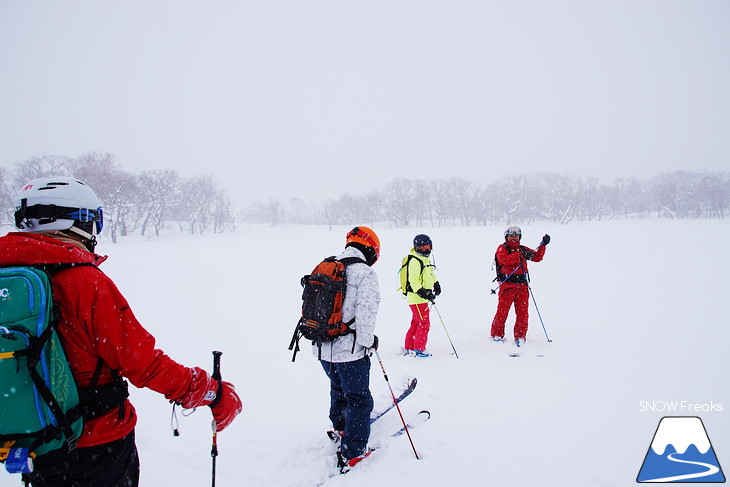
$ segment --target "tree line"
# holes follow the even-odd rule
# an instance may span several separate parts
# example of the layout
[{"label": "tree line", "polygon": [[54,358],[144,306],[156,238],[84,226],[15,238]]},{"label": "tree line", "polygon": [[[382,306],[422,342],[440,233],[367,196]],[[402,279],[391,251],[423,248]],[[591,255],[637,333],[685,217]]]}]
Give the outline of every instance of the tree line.
[{"label": "tree line", "polygon": [[682,171],[661,174],[648,179],[618,178],[611,184],[602,184],[597,177],[576,177],[549,172],[508,176],[485,185],[458,177],[444,180],[394,179],[381,189],[357,194],[347,193],[320,201],[270,199],[256,202],[237,212],[226,190],[209,174],[186,179],[174,170],[149,170],[136,174],[123,170],[111,154],[91,152],[73,158],[62,156],[37,156],[15,163],[13,169],[0,168],[0,208],[5,208],[6,223],[12,224],[17,190],[28,181],[42,176],[61,175],[77,177],[91,186],[104,203],[105,231],[115,243],[119,237],[134,234],[158,236],[169,227],[195,234],[233,232],[240,223],[264,224],[272,226],[287,224],[349,225],[358,224],[385,224],[394,227],[455,226],[523,224],[539,221],[548,221],[566,224],[572,221],[600,220],[631,217],[684,219],[689,218],[728,218],[730,214],[730,172]]},{"label": "tree line", "polygon": [[0,167],[0,203],[5,210],[6,221],[14,223],[13,215],[17,190],[31,180],[46,176],[68,176],[78,178],[92,187],[103,203],[104,219],[104,231],[116,243],[117,239],[135,233],[158,236],[168,224],[196,235],[210,231],[218,233],[235,229],[234,209],[229,196],[225,189],[215,181],[211,174],[186,179],[174,170],[149,170],[136,174],[123,170],[110,153],[89,152],[75,158],[45,155],[32,157],[14,164],[13,171]]},{"label": "tree line", "polygon": [[459,178],[432,181],[403,179],[394,179],[381,190],[356,195],[345,193],[339,197],[321,202],[311,202],[295,199],[287,203],[276,199],[254,203],[240,214],[240,221],[277,225],[282,223],[348,225],[354,222],[369,223],[388,223],[394,227],[425,226],[528,224],[535,221],[548,221],[566,224],[570,222],[635,217],[655,217],[675,219],[698,218],[727,218],[730,214],[730,172],[677,171],[642,180],[633,177],[616,179],[613,184],[602,184],[597,177],[581,178],[549,172],[508,176],[486,185]]}]

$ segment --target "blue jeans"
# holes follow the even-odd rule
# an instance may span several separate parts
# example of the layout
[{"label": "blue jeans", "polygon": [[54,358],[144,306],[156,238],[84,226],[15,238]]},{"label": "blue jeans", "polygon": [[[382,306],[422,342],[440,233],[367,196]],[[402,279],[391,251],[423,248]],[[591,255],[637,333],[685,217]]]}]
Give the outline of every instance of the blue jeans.
[{"label": "blue jeans", "polygon": [[345,458],[350,459],[363,454],[366,449],[370,434],[370,416],[373,409],[373,400],[369,388],[370,358],[365,357],[352,362],[335,363],[322,360],[320,361],[330,381],[330,395],[331,399],[329,417],[334,428],[344,432],[340,450]]}]

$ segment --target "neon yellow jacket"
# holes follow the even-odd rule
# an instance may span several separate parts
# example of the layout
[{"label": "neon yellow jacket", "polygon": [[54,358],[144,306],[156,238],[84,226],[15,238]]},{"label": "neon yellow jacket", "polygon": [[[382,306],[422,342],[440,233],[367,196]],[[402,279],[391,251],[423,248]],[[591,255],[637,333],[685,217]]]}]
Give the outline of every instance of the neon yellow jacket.
[{"label": "neon yellow jacket", "polygon": [[433,290],[434,284],[438,281],[429,257],[418,254],[414,248],[410,250],[407,268],[407,279],[409,285],[407,295],[407,302],[409,305],[414,304],[419,304],[429,302],[426,300],[415,293],[422,288]]}]

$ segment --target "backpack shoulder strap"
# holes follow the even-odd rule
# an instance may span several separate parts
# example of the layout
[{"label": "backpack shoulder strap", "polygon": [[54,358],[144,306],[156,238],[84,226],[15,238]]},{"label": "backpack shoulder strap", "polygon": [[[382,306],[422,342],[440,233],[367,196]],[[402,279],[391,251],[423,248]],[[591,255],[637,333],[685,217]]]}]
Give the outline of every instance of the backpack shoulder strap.
[{"label": "backpack shoulder strap", "polygon": [[[502,282],[506,277],[506,275],[502,273],[502,266],[499,262],[497,252],[495,252],[494,263],[495,268],[496,272],[496,276],[492,282],[498,281]],[[501,244],[505,249],[508,253],[511,252],[509,246],[506,242]],[[499,251],[499,246],[498,249]]]},{"label": "backpack shoulder strap", "polygon": [[339,259],[339,261],[345,266],[347,266],[356,263],[362,263],[367,265],[366,261],[358,257],[345,257],[347,258]]},{"label": "backpack shoulder strap", "polygon": [[57,273],[63,270],[76,267],[96,267],[96,265],[91,263],[56,263],[34,264],[27,266],[37,269],[45,271],[51,277]]},{"label": "backpack shoulder strap", "polygon": [[[119,419],[123,420],[125,412],[124,403],[129,395],[127,382],[121,377],[119,371],[109,368],[113,379],[111,383],[99,386],[98,382],[103,366],[107,364],[99,357],[90,385],[86,387],[76,386],[79,398],[79,405],[68,412],[72,422],[80,416],[87,420],[93,419],[102,415],[114,408],[119,406]],[[98,267],[91,263],[51,263],[31,266],[44,271],[51,277],[57,273],[67,269],[78,267]],[[54,321],[49,327],[57,328],[60,312],[54,302]]]},{"label": "backpack shoulder strap", "polygon": [[405,278],[405,286],[406,284],[405,295],[409,292],[414,292],[410,284],[408,270],[409,272],[409,267],[410,261],[414,259],[418,261],[420,265],[420,272],[422,275],[425,265],[423,261],[412,254],[408,254],[405,263],[402,265],[401,269],[405,268],[406,275]]},{"label": "backpack shoulder strap", "polygon": [[419,263],[421,268],[421,272],[424,269],[425,265],[423,261],[417,257],[412,254],[409,254],[406,258],[406,259],[405,263],[401,266],[407,268],[411,260],[416,259]]}]

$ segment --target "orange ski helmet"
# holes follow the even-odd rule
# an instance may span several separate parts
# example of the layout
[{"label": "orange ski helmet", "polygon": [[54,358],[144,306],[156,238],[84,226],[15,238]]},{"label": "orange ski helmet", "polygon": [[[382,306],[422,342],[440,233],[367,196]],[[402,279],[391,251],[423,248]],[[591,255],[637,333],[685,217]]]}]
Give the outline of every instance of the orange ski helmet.
[{"label": "orange ski helmet", "polygon": [[362,246],[361,250],[364,252],[369,265],[373,265],[378,260],[380,252],[380,242],[376,233],[368,227],[360,226],[352,229],[346,236],[346,246],[352,245],[356,247]]}]

